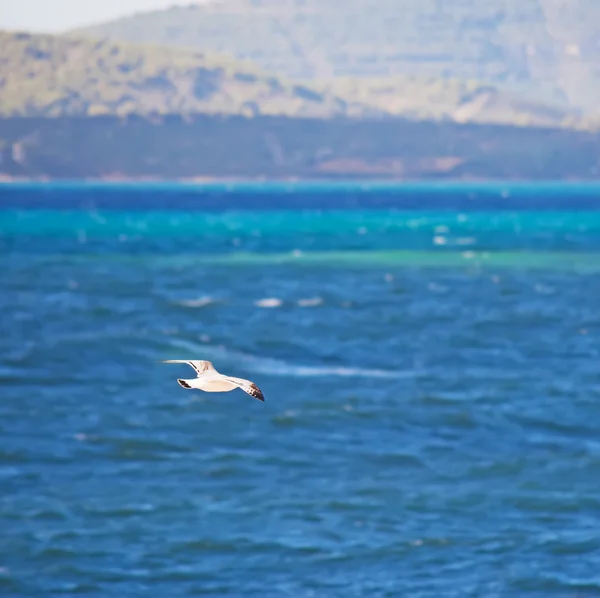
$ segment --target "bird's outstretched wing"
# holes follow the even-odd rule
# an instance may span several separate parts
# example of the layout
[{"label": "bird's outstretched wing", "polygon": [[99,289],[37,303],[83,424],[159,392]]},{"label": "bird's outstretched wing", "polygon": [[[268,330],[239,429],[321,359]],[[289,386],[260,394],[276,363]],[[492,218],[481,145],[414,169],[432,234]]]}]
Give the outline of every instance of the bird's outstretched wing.
[{"label": "bird's outstretched wing", "polygon": [[262,402],[266,401],[265,400],[263,394],[259,387],[254,383],[248,380],[232,377],[227,376],[226,379],[236,385],[245,392],[251,396]]},{"label": "bird's outstretched wing", "polygon": [[209,361],[203,360],[163,360],[163,363],[184,363],[190,365],[195,371],[199,377],[203,372],[210,370],[214,370],[213,364]]}]

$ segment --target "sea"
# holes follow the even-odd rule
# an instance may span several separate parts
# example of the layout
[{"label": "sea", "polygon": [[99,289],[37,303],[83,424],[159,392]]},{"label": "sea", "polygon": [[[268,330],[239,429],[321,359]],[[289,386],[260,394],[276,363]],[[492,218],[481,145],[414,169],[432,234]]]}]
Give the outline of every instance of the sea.
[{"label": "sea", "polygon": [[[363,598],[532,597],[592,598],[600,596],[600,184],[552,183],[279,183],[133,184],[66,181],[61,183],[11,183],[0,186],[0,596],[10,598],[90,596],[99,598],[160,597]],[[195,376],[186,364],[161,364],[168,359],[206,359],[223,373],[252,380],[264,391],[264,404],[241,391],[212,394],[180,388],[176,379]]]}]

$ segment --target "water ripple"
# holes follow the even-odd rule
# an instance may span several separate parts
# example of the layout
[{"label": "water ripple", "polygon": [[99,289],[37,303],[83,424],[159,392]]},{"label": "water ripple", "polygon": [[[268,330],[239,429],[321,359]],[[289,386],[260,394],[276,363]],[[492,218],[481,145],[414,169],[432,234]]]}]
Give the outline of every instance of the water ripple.
[{"label": "water ripple", "polygon": [[[600,596],[599,494],[600,338],[597,214],[377,212],[321,213],[174,214],[112,213],[27,216],[41,227],[29,237],[17,230],[24,222],[4,213],[0,226],[11,253],[0,256],[2,270],[0,368],[0,594],[12,597],[86,594],[92,596],[341,596]],[[174,381],[181,371],[158,363],[162,358],[210,358],[221,371],[255,379],[268,399],[262,405],[240,391],[216,396],[183,390]],[[86,230],[86,244],[80,244],[75,230]],[[433,246],[436,235],[448,242]]]}]

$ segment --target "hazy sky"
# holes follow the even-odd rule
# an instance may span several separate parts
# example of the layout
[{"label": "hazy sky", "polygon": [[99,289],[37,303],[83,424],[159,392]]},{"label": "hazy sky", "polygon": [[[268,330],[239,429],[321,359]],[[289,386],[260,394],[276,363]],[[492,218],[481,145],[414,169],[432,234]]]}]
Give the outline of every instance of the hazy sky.
[{"label": "hazy sky", "polygon": [[189,5],[193,0],[0,0],[0,29],[23,30],[54,33],[127,15],[140,11],[165,8],[177,4]]}]

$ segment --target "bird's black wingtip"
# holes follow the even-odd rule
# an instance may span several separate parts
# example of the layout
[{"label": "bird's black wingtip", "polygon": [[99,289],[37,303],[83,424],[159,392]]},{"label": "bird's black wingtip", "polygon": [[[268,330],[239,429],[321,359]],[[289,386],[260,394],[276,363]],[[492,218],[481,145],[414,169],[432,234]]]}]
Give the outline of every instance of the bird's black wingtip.
[{"label": "bird's black wingtip", "polygon": [[251,396],[264,403],[265,401],[264,396],[261,390],[254,384],[253,383],[250,387],[249,391],[248,391]]},{"label": "bird's black wingtip", "polygon": [[185,380],[181,379],[177,379],[177,381],[183,388],[190,389],[192,388]]}]

